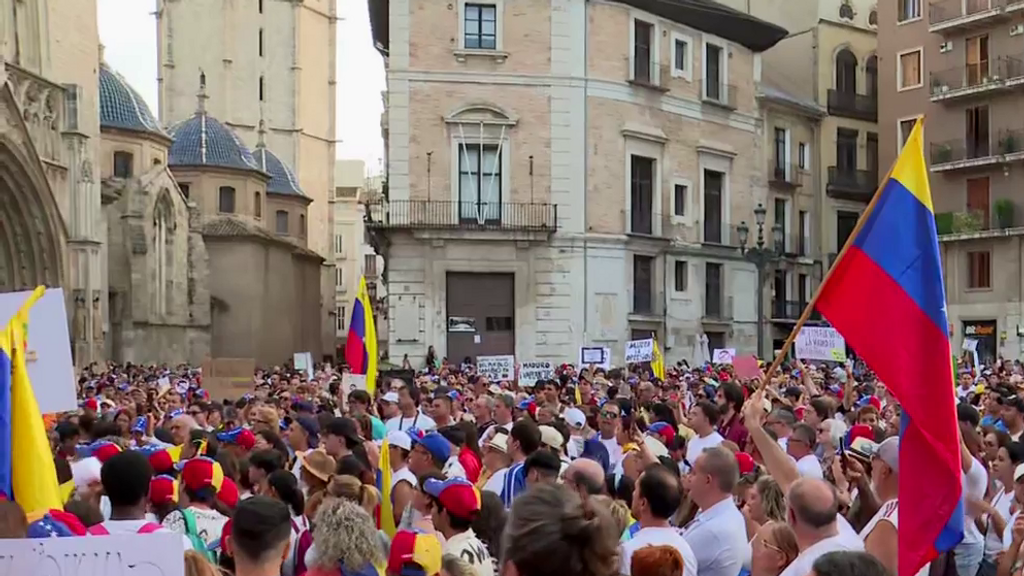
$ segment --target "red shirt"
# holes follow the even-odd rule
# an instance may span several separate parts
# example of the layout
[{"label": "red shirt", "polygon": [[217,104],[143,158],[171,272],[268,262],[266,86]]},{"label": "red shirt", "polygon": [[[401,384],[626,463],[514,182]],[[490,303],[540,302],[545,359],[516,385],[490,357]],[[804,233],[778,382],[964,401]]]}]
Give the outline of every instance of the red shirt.
[{"label": "red shirt", "polygon": [[463,446],[460,450],[458,457],[458,461],[462,466],[466,473],[466,479],[473,483],[476,483],[480,475],[482,468],[482,463],[480,457],[476,455],[473,451]]},{"label": "red shirt", "polygon": [[721,426],[719,430],[724,439],[735,443],[741,451],[744,450],[748,435],[748,432],[743,423],[743,419],[739,413],[734,413],[733,417],[726,423]]}]

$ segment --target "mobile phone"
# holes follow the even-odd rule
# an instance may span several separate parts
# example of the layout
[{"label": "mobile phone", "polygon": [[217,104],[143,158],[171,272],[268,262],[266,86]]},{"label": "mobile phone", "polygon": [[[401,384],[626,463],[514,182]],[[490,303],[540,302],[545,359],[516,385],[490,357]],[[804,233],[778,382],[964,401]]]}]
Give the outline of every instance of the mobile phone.
[{"label": "mobile phone", "polygon": [[846,456],[846,442],[844,437],[840,437],[839,442],[838,451],[837,453],[840,459],[841,467],[845,473],[847,469]]}]

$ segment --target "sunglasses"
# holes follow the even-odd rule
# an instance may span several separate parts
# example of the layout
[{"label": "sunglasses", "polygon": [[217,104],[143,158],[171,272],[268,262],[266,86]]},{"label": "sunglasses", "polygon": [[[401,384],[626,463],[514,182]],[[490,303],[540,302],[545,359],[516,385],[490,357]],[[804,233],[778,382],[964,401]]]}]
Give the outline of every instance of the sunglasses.
[{"label": "sunglasses", "polygon": [[620,416],[618,412],[610,411],[601,411],[600,414],[601,417],[609,419],[616,419]]}]

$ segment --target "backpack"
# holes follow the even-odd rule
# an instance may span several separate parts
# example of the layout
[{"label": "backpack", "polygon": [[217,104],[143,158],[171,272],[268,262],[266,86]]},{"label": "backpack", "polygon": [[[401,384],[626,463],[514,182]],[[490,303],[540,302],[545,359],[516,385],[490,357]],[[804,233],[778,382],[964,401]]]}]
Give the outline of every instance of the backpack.
[{"label": "backpack", "polygon": [[[87,528],[87,533],[95,536],[110,535],[109,531],[101,524],[97,524]],[[137,532],[137,534],[149,534],[159,530],[163,527],[159,524],[148,522],[143,525]]]},{"label": "backpack", "polygon": [[185,525],[185,535],[189,540],[194,551],[201,555],[207,560],[216,565],[217,558],[213,551],[211,551],[203,539],[198,533],[195,516],[189,509],[182,509],[181,511]]},{"label": "backpack", "polygon": [[294,549],[293,568],[292,574],[299,575],[306,573],[305,557],[307,552],[313,543],[313,539],[311,531],[307,529],[301,529],[293,518],[291,522],[292,528],[298,535]]}]

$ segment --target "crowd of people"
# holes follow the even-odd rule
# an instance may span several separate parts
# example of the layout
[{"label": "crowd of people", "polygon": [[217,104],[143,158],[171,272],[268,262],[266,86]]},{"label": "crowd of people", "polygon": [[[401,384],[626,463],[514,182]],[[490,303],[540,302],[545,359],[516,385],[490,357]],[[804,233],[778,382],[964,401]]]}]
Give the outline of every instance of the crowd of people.
[{"label": "crowd of people", "polygon": [[[188,576],[437,576],[897,576],[898,557],[900,404],[864,365],[793,361],[768,378],[738,378],[730,365],[672,366],[660,380],[646,366],[606,369],[565,365],[532,386],[487,379],[468,361],[456,365],[432,357],[412,378],[382,377],[372,391],[342,389],[343,370],[322,367],[311,374],[286,366],[256,371],[251,391],[238,398],[212,398],[203,388],[202,371],[189,367],[94,365],[79,380],[81,409],[73,414],[47,415],[58,479],[66,493],[65,507],[31,519],[13,502],[0,502],[0,538],[180,533]],[[953,552],[942,554],[918,573],[947,576],[1020,576],[1024,518],[1017,513],[1024,501],[1024,370],[1019,363],[999,362],[984,372],[963,368],[957,385],[965,506],[965,537]]]}]

